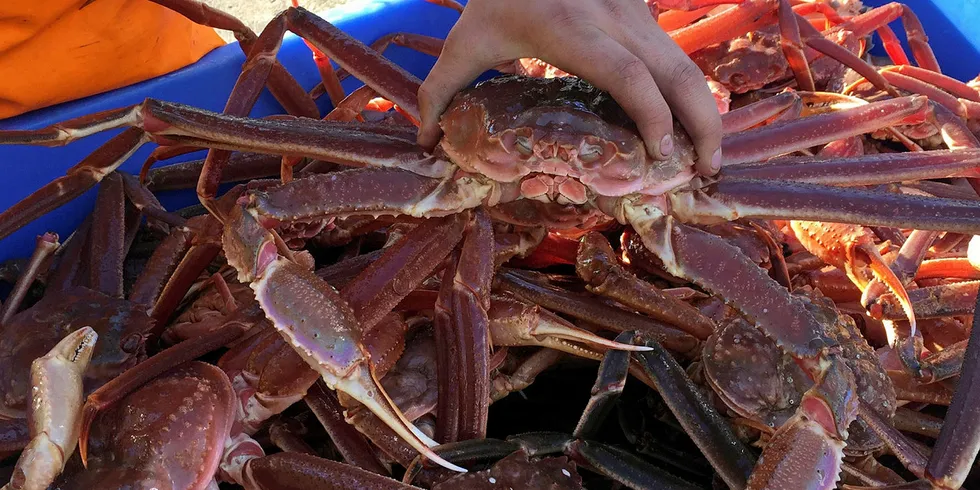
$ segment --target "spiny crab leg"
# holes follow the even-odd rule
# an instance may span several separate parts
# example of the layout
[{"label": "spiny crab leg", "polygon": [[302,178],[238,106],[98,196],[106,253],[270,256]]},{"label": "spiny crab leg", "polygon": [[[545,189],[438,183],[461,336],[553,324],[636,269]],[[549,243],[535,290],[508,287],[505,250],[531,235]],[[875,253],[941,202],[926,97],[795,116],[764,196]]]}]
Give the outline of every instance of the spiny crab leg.
[{"label": "spiny crab leg", "polygon": [[956,79],[935,71],[920,67],[911,65],[900,65],[902,64],[882,68],[881,72],[887,76],[886,72],[900,75],[918,80],[943,90],[951,94],[957,98],[980,103],[980,92],[972,88],[968,85]]},{"label": "spiny crab leg", "polygon": [[791,114],[798,117],[802,113],[803,105],[801,97],[795,92],[784,92],[725,113],[721,115],[724,134],[734,133],[745,130],[762,123],[781,114]]},{"label": "spiny crab leg", "polygon": [[392,402],[378,381],[361,338],[362,332],[351,309],[335,290],[307,269],[280,255],[273,235],[259,224],[258,220],[242,206],[234,206],[225,224],[224,243],[229,263],[239,271],[239,280],[249,283],[262,310],[298,354],[319,373],[328,387],[346,393],[369,409],[421,454],[449,469],[462,472],[467,471],[441,458],[429,449],[436,444],[411,424]]},{"label": "spiny crab leg", "polygon": [[[346,71],[359,79],[372,81],[372,86],[380,95],[396,104],[412,118],[418,122],[419,116],[417,92],[422,81],[399,66],[379,56],[371,48],[356,40],[334,26],[300,7],[292,7],[275,17],[267,26],[259,37],[278,37],[280,40],[287,30],[297,34],[333,60]],[[266,60],[275,59],[278,44],[263,51],[253,50],[248,57]]]},{"label": "spiny crab leg", "polygon": [[[81,195],[117,168],[142,145],[150,141],[168,145],[183,140],[210,147],[279,155],[287,154],[357,166],[403,167],[425,176],[444,177],[453,168],[449,163],[436,159],[409,141],[397,136],[388,136],[392,131],[377,124],[356,125],[318,120],[292,120],[284,121],[241,119],[175,104],[149,99],[142,104],[67,121],[44,129],[0,131],[0,144],[36,144],[44,146],[59,146],[100,131],[121,127],[130,127],[68,171],[68,175],[50,183],[0,214],[0,240],[27,223]],[[373,149],[367,154],[363,153],[366,147]],[[213,181],[216,190],[220,179]]]},{"label": "spiny crab leg", "polygon": [[[846,275],[862,292],[861,305],[868,309],[870,302],[867,295],[875,290],[869,287],[876,282],[894,294],[899,300],[910,326],[909,338],[914,338],[917,333],[916,319],[911,302],[903,282],[882,258],[875,243],[873,234],[863,226],[811,221],[801,221],[794,220],[789,223],[797,238],[810,252],[819,257],[826,263],[845,271]],[[894,328],[887,328],[888,344],[895,349],[900,341]],[[914,363],[913,356],[903,355],[902,359],[908,363]],[[905,354],[909,353],[908,349],[902,348]]]},{"label": "spiny crab leg", "polygon": [[[946,285],[923,287],[909,291],[909,296],[916,316],[921,319],[934,318],[963,315],[971,315],[975,312],[972,298],[976,296],[980,287],[980,281],[966,281]],[[904,313],[897,299],[890,292],[879,297],[878,301],[882,308],[882,318],[888,320],[904,320]]]},{"label": "spiny crab leg", "polygon": [[706,340],[716,329],[714,322],[695,308],[680,300],[665,294],[650,283],[641,280],[624,269],[617,261],[611,246],[606,238],[597,232],[590,232],[580,239],[576,264],[576,272],[588,284],[588,288],[594,293],[605,296],[659,320],[676,326],[701,340]]},{"label": "spiny crab leg", "polygon": [[485,210],[478,208],[475,212],[461,245],[449,258],[442,275],[439,293],[435,305],[435,337],[440,348],[437,357],[439,392],[437,436],[444,442],[485,438],[489,404],[489,373],[491,328],[489,318],[491,281],[494,274],[493,231],[489,216]]},{"label": "spiny crab leg", "polygon": [[[980,375],[980,317],[974,316],[973,325],[964,356],[960,378],[932,453],[926,463],[924,458],[906,438],[882,421],[870,424],[889,445],[894,453],[904,455],[902,461],[909,470],[933,488],[950,489],[961,488],[969,473],[980,450],[980,418],[977,413],[980,408],[980,391],[975,389]],[[864,416],[873,411],[862,407],[860,413]],[[980,303],[980,295],[974,299],[975,307]]]},{"label": "spiny crab leg", "polygon": [[980,149],[962,149],[958,150],[934,150],[918,152],[882,153],[839,158],[816,157],[791,157],[777,158],[761,163],[748,163],[725,166],[719,173],[719,179],[778,180],[849,187],[877,185],[931,179],[942,179],[958,177],[980,177]]},{"label": "spiny crab leg", "polygon": [[10,482],[2,490],[46,489],[60,475],[75,449],[80,433],[80,418],[83,400],[83,378],[93,353],[98,334],[91,327],[82,327],[63,338],[49,353],[33,362],[31,368],[32,400],[30,418],[31,440],[18,459]]},{"label": "spiny crab leg", "polygon": [[698,190],[678,192],[669,197],[672,214],[687,223],[709,224],[745,218],[772,219],[794,219],[901,228],[942,231],[971,235],[980,234],[980,202],[928,197],[858,189],[769,180],[749,180],[729,179],[716,182]]},{"label": "spiny crab leg", "polygon": [[724,158],[723,165],[760,161],[765,158],[839,140],[848,137],[887,127],[925,122],[927,117],[928,99],[922,96],[911,96],[885,100],[835,112],[816,115],[748,130],[724,136],[722,144]]}]

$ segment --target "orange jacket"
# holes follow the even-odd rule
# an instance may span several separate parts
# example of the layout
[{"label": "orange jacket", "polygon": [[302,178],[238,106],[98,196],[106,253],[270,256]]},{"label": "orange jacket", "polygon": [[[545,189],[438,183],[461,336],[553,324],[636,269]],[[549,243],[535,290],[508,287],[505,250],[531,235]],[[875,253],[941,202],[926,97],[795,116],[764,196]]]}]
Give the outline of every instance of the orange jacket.
[{"label": "orange jacket", "polygon": [[83,97],[108,91],[162,75],[193,63],[224,42],[213,29],[195,24],[178,14],[146,0],[96,0],[81,9],[86,0],[0,0],[0,119]]}]

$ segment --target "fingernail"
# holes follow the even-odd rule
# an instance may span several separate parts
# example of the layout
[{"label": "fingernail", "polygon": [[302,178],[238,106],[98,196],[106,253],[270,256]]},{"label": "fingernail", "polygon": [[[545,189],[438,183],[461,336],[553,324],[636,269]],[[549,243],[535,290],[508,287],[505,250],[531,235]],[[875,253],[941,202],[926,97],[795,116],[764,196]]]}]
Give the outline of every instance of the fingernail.
[{"label": "fingernail", "polygon": [[660,152],[663,157],[668,157],[672,154],[673,148],[673,140],[671,135],[667,133],[662,139],[660,143]]},{"label": "fingernail", "polygon": [[720,147],[714,153],[711,160],[711,170],[714,172],[718,172],[721,166],[722,154]]}]

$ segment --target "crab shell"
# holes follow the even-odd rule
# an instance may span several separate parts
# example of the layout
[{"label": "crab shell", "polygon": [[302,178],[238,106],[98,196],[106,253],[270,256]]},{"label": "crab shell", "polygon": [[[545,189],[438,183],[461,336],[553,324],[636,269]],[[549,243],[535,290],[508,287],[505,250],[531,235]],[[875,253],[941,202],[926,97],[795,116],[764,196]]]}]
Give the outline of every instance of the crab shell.
[{"label": "crab shell", "polygon": [[515,75],[494,78],[456,96],[440,120],[444,135],[439,148],[466,173],[482,175],[501,184],[501,196],[491,196],[497,200],[509,201],[518,197],[561,204],[584,204],[596,196],[617,197],[635,193],[659,195],[688,183],[694,175],[695,152],[689,136],[675,120],[674,150],[668,159],[662,161],[651,158],[633,123],[621,107],[606,93],[578,78],[539,79]]},{"label": "crab shell", "polygon": [[0,327],[0,416],[7,418],[25,418],[31,400],[30,367],[33,360],[46,354],[65,336],[83,326],[91,326],[98,334],[100,339],[84,376],[85,392],[89,393],[146,358],[145,341],[155,322],[147,315],[144,307],[82,287],[78,287],[67,291],[47,294],[34,306],[17,314],[6,324]]}]

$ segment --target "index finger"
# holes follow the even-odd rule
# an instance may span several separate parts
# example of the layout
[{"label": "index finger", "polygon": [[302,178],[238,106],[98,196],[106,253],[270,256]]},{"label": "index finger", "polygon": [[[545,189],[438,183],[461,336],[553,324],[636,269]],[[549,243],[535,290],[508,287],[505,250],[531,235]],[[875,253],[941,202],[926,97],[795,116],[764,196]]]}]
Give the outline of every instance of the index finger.
[{"label": "index finger", "polygon": [[646,63],[673,113],[692,139],[698,156],[695,168],[699,174],[711,176],[719,171],[721,159],[721,142],[723,134],[721,119],[714,98],[701,70],[655,22],[640,22],[633,26],[629,26],[622,31],[624,45]]},{"label": "index finger", "polygon": [[670,109],[660,92],[659,88],[646,64],[626,48],[601,29],[565,31],[555,46],[561,46],[555,51],[539,58],[568,72],[573,73],[587,80],[598,88],[609,93],[635,123],[651,157],[661,160],[669,157],[673,149],[673,120]]}]

